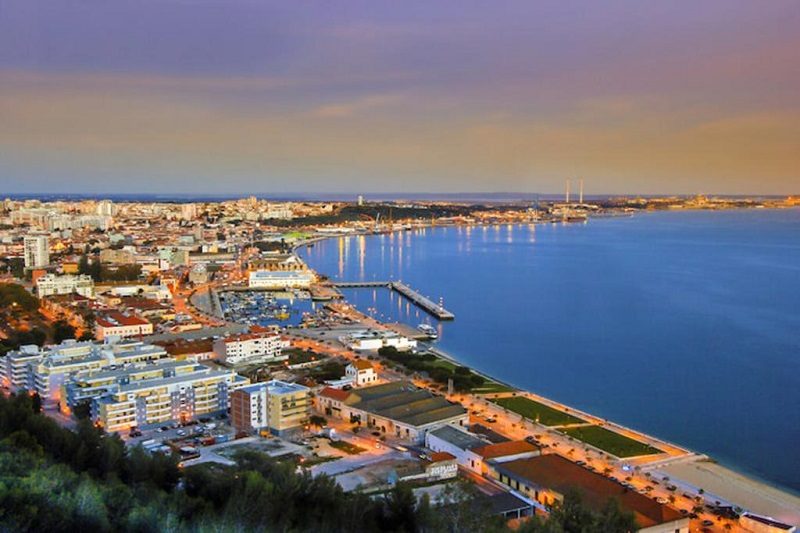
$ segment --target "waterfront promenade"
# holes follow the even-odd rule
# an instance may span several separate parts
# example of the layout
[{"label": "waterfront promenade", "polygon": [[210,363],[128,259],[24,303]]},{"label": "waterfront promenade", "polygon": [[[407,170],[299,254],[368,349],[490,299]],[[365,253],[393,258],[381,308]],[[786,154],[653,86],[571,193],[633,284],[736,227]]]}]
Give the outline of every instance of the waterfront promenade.
[{"label": "waterfront promenade", "polygon": [[[494,420],[490,425],[492,429],[513,439],[521,439],[534,436],[554,453],[559,453],[574,461],[584,461],[606,475],[628,480],[639,490],[650,489],[648,493],[652,498],[663,498],[678,508],[690,512],[696,504],[696,498],[710,505],[717,503],[737,507],[793,524],[800,522],[800,500],[795,496],[713,463],[705,456],[681,446],[643,433],[530,392],[505,384],[516,392],[482,394],[456,393],[447,397],[452,401],[458,402],[471,410],[470,423],[485,424],[489,418]],[[584,443],[561,432],[566,426],[547,426],[525,418],[494,403],[496,399],[514,396],[526,398],[584,420],[580,425],[596,425],[641,443],[655,447],[663,453],[622,458],[616,457],[604,450]],[[294,334],[314,341],[313,348],[319,350],[330,350],[331,354],[352,358],[356,356],[335,342],[329,347],[317,343],[324,340],[311,331],[295,330]],[[345,306],[349,317],[370,328],[394,327],[382,323],[349,306]],[[380,366],[380,376],[387,380],[406,378],[394,370]],[[431,348],[435,355],[456,365],[461,364],[457,359],[437,348]],[[418,381],[417,385],[438,387],[434,384]],[[712,514],[705,514],[703,519],[717,519]],[[674,493],[668,490],[669,485],[679,487]],[[500,382],[487,374],[480,373],[488,379]],[[729,522],[733,530],[737,530],[736,522]]]}]

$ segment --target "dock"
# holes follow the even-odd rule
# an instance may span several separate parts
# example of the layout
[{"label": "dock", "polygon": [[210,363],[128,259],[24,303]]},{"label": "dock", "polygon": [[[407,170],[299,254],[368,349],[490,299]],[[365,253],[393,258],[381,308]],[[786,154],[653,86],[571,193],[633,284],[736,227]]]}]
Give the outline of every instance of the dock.
[{"label": "dock", "polygon": [[397,292],[422,309],[440,320],[454,320],[455,316],[438,303],[434,302],[403,283],[399,281],[394,282],[386,281],[369,281],[365,282],[337,282],[333,284],[337,288],[387,288]]},{"label": "dock", "polygon": [[366,288],[379,287],[392,288],[392,283],[387,281],[374,281],[370,282],[337,282],[333,284],[337,288]]},{"label": "dock", "polygon": [[407,337],[411,339],[422,341],[428,341],[429,337],[417,329],[402,323],[388,323],[384,325],[391,330],[403,336]]}]

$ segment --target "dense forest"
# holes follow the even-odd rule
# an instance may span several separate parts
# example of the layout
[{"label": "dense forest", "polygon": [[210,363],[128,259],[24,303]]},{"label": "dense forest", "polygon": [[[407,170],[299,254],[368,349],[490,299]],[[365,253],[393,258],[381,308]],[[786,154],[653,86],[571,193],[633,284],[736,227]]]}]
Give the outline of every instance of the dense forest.
[{"label": "dense forest", "polygon": [[[7,397],[0,393],[0,531],[218,531],[411,532],[483,532],[508,531],[502,518],[493,515],[472,485],[454,482],[444,492],[443,504],[433,505],[426,497],[416,498],[409,485],[399,484],[388,493],[370,496],[360,493],[346,493],[328,476],[313,477],[290,462],[280,462],[255,452],[239,453],[236,467],[208,464],[180,469],[177,455],[149,454],[140,447],[128,449],[118,436],[108,434],[82,419],[73,432],[40,413],[41,403],[36,395],[18,394]],[[580,531],[633,531],[633,520],[612,504],[599,515],[585,509],[577,494],[568,496],[562,509],[555,509],[548,523],[535,519],[524,524],[522,530],[531,532]]]}]

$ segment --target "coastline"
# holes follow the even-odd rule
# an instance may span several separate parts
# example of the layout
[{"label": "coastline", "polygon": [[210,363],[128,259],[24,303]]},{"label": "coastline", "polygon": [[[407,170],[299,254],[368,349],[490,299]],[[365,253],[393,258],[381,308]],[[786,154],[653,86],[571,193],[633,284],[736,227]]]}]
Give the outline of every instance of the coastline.
[{"label": "coastline", "polygon": [[739,506],[793,525],[800,524],[800,497],[787,490],[783,490],[709,460],[705,460],[666,466],[660,469],[672,479],[683,481],[692,486],[705,489],[707,502],[721,498],[735,503]]},{"label": "coastline", "polygon": [[[657,446],[665,444],[684,451],[686,456],[667,463],[654,462],[648,470],[652,472],[670,476],[673,482],[696,492],[701,489],[706,492],[706,501],[712,503],[717,500],[794,525],[800,525],[800,496],[788,488],[776,486],[765,480],[737,471],[733,465],[722,465],[712,458],[683,446],[675,444],[607,420],[601,419],[609,426],[629,431],[646,438]],[[496,378],[486,373],[471,368],[473,372],[491,380],[514,389],[538,401],[545,403],[567,407],[571,413],[590,419],[599,419],[599,417],[560,403]],[[437,348],[429,350],[439,357],[454,364],[463,365],[457,358]],[[623,460],[631,464],[636,463],[636,458]]]},{"label": "coastline", "polygon": [[[736,465],[721,466],[708,457],[683,446],[674,444],[581,411],[537,395],[515,385],[496,378],[486,373],[473,369],[478,374],[494,382],[522,392],[532,398],[538,398],[552,404],[567,407],[572,411],[594,420],[601,420],[613,428],[631,432],[657,443],[663,443],[685,452],[686,456],[682,458],[682,464],[671,465],[654,463],[651,469],[666,472],[675,472],[674,479],[685,481],[687,487],[701,488],[716,495],[721,499],[760,514],[769,516],[793,523],[800,520],[800,501],[793,491],[787,487],[772,485],[770,481],[752,477],[736,470]],[[296,243],[291,249],[296,252],[302,246],[330,239],[351,236],[355,234],[321,236],[302,243]],[[431,350],[437,357],[458,365],[463,364],[458,358],[434,346]],[[737,487],[736,491],[723,489]],[[496,224],[473,224],[479,226]],[[439,227],[435,225],[426,225],[432,228]]]}]

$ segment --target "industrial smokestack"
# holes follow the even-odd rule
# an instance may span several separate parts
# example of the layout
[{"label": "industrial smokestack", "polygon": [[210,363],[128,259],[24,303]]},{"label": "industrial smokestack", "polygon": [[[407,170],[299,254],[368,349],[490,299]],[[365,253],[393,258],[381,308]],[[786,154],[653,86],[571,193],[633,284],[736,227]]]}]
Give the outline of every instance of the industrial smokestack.
[{"label": "industrial smokestack", "polygon": [[583,181],[582,177],[579,181],[579,203],[582,204],[583,204]]},{"label": "industrial smokestack", "polygon": [[568,177],[566,180],[566,186],[565,203],[569,204],[570,184],[570,180]]}]

